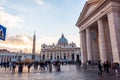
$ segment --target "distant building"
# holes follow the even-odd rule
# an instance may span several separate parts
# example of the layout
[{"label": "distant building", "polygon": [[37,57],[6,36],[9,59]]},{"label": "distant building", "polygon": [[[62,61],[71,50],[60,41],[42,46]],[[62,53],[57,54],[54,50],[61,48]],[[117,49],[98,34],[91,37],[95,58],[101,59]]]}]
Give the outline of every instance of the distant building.
[{"label": "distant building", "polygon": [[80,48],[75,46],[77,45],[76,44],[72,42],[72,43],[69,44],[67,39],[65,38],[63,34],[62,35],[60,39],[59,39],[57,44],[55,45],[54,43],[51,45],[42,44],[41,47],[41,53],[40,51],[41,60],[73,60],[80,59]]},{"label": "distant building", "polygon": [[[33,54],[29,53],[15,52],[11,52],[6,49],[1,49],[0,52],[0,63],[8,62],[13,61],[22,61],[26,59],[32,59],[32,55]],[[39,61],[40,60],[40,56],[37,54],[35,54],[36,58],[35,56],[35,60]]]}]

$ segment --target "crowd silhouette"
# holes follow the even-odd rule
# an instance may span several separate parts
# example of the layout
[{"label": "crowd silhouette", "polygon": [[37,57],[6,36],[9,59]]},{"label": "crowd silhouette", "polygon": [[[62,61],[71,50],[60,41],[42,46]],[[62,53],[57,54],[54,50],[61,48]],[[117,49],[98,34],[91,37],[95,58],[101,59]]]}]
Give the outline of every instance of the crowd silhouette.
[{"label": "crowd silhouette", "polygon": [[[1,68],[4,68],[4,71],[9,70],[13,73],[22,73],[24,70],[23,71],[24,67],[27,67],[27,71],[28,73],[31,72],[31,66],[34,70],[38,71],[36,70],[41,70],[43,71],[48,70],[46,71],[52,72],[53,70],[53,69],[58,72],[62,71],[61,70],[61,66],[64,65],[74,65],[77,67],[75,68],[79,70],[82,69],[88,69],[86,68],[90,65],[94,65],[98,66],[98,71],[99,69],[98,75],[101,76],[104,74],[102,73],[109,73],[107,74],[111,73],[110,70],[114,70],[114,71],[117,77],[118,75],[119,77],[120,69],[119,65],[116,61],[116,63],[111,63],[108,61],[101,63],[101,61],[96,62],[98,63],[94,63],[91,61],[89,61],[83,64],[82,63],[80,60],[66,62],[64,61],[60,61],[58,60],[54,61],[46,60],[48,61],[42,60],[44,61],[41,61],[37,62],[39,61],[29,62],[20,62],[22,61],[17,62],[13,61],[7,62],[2,63],[2,61],[0,64]],[[17,67],[17,71],[16,69]]]}]

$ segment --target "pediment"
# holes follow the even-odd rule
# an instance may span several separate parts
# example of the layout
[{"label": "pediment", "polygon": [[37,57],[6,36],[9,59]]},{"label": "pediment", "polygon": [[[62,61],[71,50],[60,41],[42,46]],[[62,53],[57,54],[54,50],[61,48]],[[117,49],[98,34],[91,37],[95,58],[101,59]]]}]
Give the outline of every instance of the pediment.
[{"label": "pediment", "polygon": [[90,14],[91,14],[91,12],[100,4],[98,3],[102,0],[90,0],[86,2],[81,13],[77,22],[78,23],[79,22]]}]

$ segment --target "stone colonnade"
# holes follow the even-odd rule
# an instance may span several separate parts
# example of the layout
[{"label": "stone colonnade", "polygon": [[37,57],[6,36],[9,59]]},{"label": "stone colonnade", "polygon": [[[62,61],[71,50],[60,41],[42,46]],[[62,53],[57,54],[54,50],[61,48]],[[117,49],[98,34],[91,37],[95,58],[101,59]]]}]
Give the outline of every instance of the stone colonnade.
[{"label": "stone colonnade", "polygon": [[18,57],[15,55],[0,55],[0,63],[2,63],[12,61],[12,59],[14,59]]},{"label": "stone colonnade", "polygon": [[85,5],[76,24],[78,27],[80,31],[81,55],[81,59],[82,63],[85,63],[90,60],[94,62],[94,61],[98,62],[100,60],[103,62],[101,63],[108,61],[112,62],[116,62],[120,63],[120,0],[88,0]]},{"label": "stone colonnade", "polygon": [[[96,61],[101,60],[103,62],[107,61],[114,62],[120,62],[120,12],[116,10],[112,10],[110,11],[106,14],[98,19],[92,24],[94,25],[85,26],[87,27],[83,30],[80,30],[81,47],[81,55],[82,63],[84,63],[88,61],[88,60],[93,61]],[[97,38],[98,46],[98,53],[95,53],[98,55],[94,55],[93,53],[94,51],[92,49],[92,44],[93,46],[91,39],[92,38],[94,38],[95,37]],[[91,35],[92,30],[91,27],[97,27],[97,31],[96,35],[98,36],[93,35],[93,37],[91,36],[92,34]],[[93,57],[99,57],[95,60],[93,58]],[[97,49],[95,46],[93,49]],[[105,23],[106,21],[106,25]]]}]

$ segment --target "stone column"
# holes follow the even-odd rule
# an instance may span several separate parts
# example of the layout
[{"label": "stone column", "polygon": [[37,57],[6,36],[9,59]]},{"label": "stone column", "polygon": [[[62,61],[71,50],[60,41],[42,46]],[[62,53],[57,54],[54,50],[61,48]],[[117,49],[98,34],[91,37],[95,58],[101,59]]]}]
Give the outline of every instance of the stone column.
[{"label": "stone column", "polygon": [[52,52],[53,60],[55,59],[55,51]]},{"label": "stone column", "polygon": [[90,35],[90,31],[87,27],[86,32],[86,38],[87,48],[87,52],[88,60],[92,61],[92,57],[91,48],[91,42]]},{"label": "stone column", "polygon": [[57,50],[55,53],[55,60],[57,60]]},{"label": "stone column", "polygon": [[58,53],[59,59],[60,61],[60,50]]},{"label": "stone column", "polygon": [[68,55],[67,51],[65,51],[66,55],[66,59],[68,59]]},{"label": "stone column", "polygon": [[62,58],[63,54],[61,50],[61,59],[63,59],[63,56]]},{"label": "stone column", "polygon": [[45,53],[45,61],[47,58],[47,50]]},{"label": "stone column", "polygon": [[5,54],[3,57],[3,62],[5,62]]},{"label": "stone column", "polygon": [[87,56],[86,43],[86,38],[85,31],[80,31],[80,35],[81,45],[81,59],[82,63],[86,63],[87,61]]},{"label": "stone column", "polygon": [[48,59],[50,59],[50,58],[51,54],[50,56],[51,52],[49,50],[48,52]]},{"label": "stone column", "polygon": [[110,31],[110,35],[112,50],[113,58],[113,62],[119,62],[120,64],[120,13],[117,11],[112,11],[107,14],[108,18],[109,27]]},{"label": "stone column", "polygon": [[104,29],[102,19],[99,19],[98,21],[98,25],[99,39],[99,48],[100,54],[100,58],[102,62],[106,62],[107,60],[106,47],[105,40]]}]

